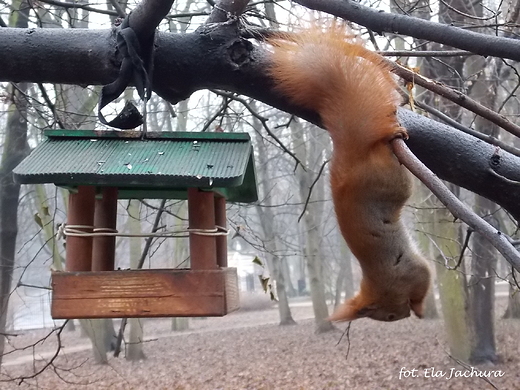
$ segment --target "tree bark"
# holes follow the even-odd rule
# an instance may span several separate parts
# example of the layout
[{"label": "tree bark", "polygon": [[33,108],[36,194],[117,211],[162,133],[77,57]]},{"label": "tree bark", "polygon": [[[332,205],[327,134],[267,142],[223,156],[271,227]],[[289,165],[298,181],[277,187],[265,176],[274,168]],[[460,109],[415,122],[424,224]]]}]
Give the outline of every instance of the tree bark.
[{"label": "tree bark", "polygon": [[[25,94],[28,88],[27,82],[12,85],[8,89],[8,97],[10,102],[8,110],[7,124],[3,147],[0,170],[0,367],[2,362],[5,340],[8,306],[11,291],[16,249],[16,240],[18,232],[18,202],[20,190],[20,185],[15,182],[12,171],[23,159],[28,154],[27,137],[27,102]],[[12,23],[18,28],[26,28],[28,23],[27,18],[30,9],[24,0],[13,4],[20,9],[14,13]]]}]

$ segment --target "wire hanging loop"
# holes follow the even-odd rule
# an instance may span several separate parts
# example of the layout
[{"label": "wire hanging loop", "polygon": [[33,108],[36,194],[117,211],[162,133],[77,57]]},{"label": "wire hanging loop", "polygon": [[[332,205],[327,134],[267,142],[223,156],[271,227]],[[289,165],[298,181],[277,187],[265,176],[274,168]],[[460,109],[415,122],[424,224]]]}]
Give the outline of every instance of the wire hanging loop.
[{"label": "wire hanging loop", "polygon": [[[155,31],[150,40],[151,43],[146,57],[144,57],[139,40],[136,33],[129,25],[129,14],[117,28],[116,35],[117,50],[123,58],[121,64],[118,77],[111,83],[104,86],[101,91],[98,108],[98,118],[103,124],[120,129],[133,129],[146,122],[143,117],[133,103],[127,101],[122,111],[112,120],[109,123],[101,112],[102,108],[118,98],[131,82],[135,87],[140,97],[145,104],[151,96],[152,88],[151,82],[153,71],[153,62],[155,42]],[[144,58],[146,58],[146,64]]]}]

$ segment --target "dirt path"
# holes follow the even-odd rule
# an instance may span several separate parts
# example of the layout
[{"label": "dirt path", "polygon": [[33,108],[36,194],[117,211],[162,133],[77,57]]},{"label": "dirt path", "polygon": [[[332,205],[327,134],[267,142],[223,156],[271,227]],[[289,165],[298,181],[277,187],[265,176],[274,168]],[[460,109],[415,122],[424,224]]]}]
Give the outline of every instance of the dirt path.
[{"label": "dirt path", "polygon": [[[445,344],[443,326],[441,320],[427,321],[408,319],[394,323],[381,323],[363,319],[353,323],[348,338],[339,331],[315,335],[311,306],[293,306],[293,314],[299,325],[283,327],[277,326],[278,318],[276,309],[235,313],[222,318],[212,318],[192,321],[190,332],[171,333],[169,320],[150,321],[145,323],[145,333],[151,335],[143,347],[147,358],[142,361],[131,363],[122,358],[110,358],[108,366],[100,366],[93,363],[90,348],[72,353],[73,348],[85,348],[85,341],[77,342],[77,335],[69,334],[64,337],[65,348],[69,351],[58,359],[53,367],[34,379],[15,387],[14,382],[0,383],[0,389],[122,389],[126,390],[143,389],[381,389],[493,389],[492,385],[475,375],[503,375],[488,379],[497,389],[520,389],[520,321],[500,320],[497,324],[497,347],[503,360],[497,365],[480,367],[474,372],[450,359]],[[29,374],[44,362],[5,366],[0,380]]]}]

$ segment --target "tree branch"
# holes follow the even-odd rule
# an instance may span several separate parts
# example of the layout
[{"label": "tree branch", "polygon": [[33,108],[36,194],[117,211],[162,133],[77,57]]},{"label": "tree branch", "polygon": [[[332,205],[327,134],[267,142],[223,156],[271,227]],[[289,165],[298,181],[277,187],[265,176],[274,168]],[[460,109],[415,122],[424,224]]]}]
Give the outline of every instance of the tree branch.
[{"label": "tree branch", "polygon": [[234,17],[241,15],[245,10],[249,0],[219,0],[214,6],[213,10],[205,23],[213,23],[224,22],[230,19],[231,16]]},{"label": "tree branch", "polygon": [[494,201],[509,211],[516,220],[520,222],[520,205],[518,201],[520,194],[520,158],[453,128],[404,109],[400,109],[398,115],[401,125],[407,129],[410,137],[407,141],[407,144],[416,156],[430,169],[442,179],[453,183]]},{"label": "tree branch", "polygon": [[420,160],[412,154],[402,139],[395,139],[392,143],[392,147],[400,162],[404,165],[428,187],[450,211],[453,215],[463,221],[475,231],[487,239],[504,257],[518,272],[520,269],[520,254],[511,243],[506,235],[494,228],[489,224],[477,215],[451,192]]},{"label": "tree branch", "polygon": [[489,134],[484,134],[478,131],[460,124],[450,117],[431,106],[428,105],[420,101],[414,100],[415,107],[416,106],[438,118],[448,125],[453,127],[465,133],[482,140],[493,145],[497,146],[514,155],[520,158],[520,149]]},{"label": "tree branch", "polygon": [[389,60],[385,61],[391,66],[393,73],[406,80],[421,86],[455,103],[460,106],[465,108],[486,119],[512,134],[520,138],[520,127],[510,121],[504,116],[484,106],[468,96],[459,91],[448,87],[438,82],[429,79],[404,67],[404,66]]},{"label": "tree branch", "polygon": [[405,15],[384,12],[380,10],[364,6],[355,1],[335,0],[293,0],[298,4],[311,9],[322,11],[359,24],[379,33],[388,32],[436,42],[485,56],[495,56],[520,61],[520,41],[518,40],[477,33],[453,26],[429,21]]},{"label": "tree branch", "polygon": [[66,9],[71,9],[69,8],[78,9],[82,9],[91,12],[101,14],[112,16],[118,16],[118,13],[115,11],[100,9],[93,7],[88,4],[84,4],[76,2],[49,0],[40,0],[42,3],[52,5]]},{"label": "tree branch", "polygon": [[142,0],[130,14],[129,17],[129,24],[139,38],[140,43],[145,42],[153,35],[158,25],[169,12],[175,0]]}]

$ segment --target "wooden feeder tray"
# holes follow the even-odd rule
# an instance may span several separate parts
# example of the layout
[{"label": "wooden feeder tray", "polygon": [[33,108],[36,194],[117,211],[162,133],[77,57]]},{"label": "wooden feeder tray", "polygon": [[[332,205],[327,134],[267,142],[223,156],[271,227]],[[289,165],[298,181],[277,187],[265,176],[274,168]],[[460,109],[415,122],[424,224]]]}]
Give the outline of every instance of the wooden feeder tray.
[{"label": "wooden feeder tray", "polygon": [[52,272],[52,283],[53,290],[51,310],[52,317],[58,319],[107,318],[144,317],[192,317],[223,316],[239,308],[237,273],[236,268],[223,268],[212,270],[168,269],[108,271],[94,272]]}]

